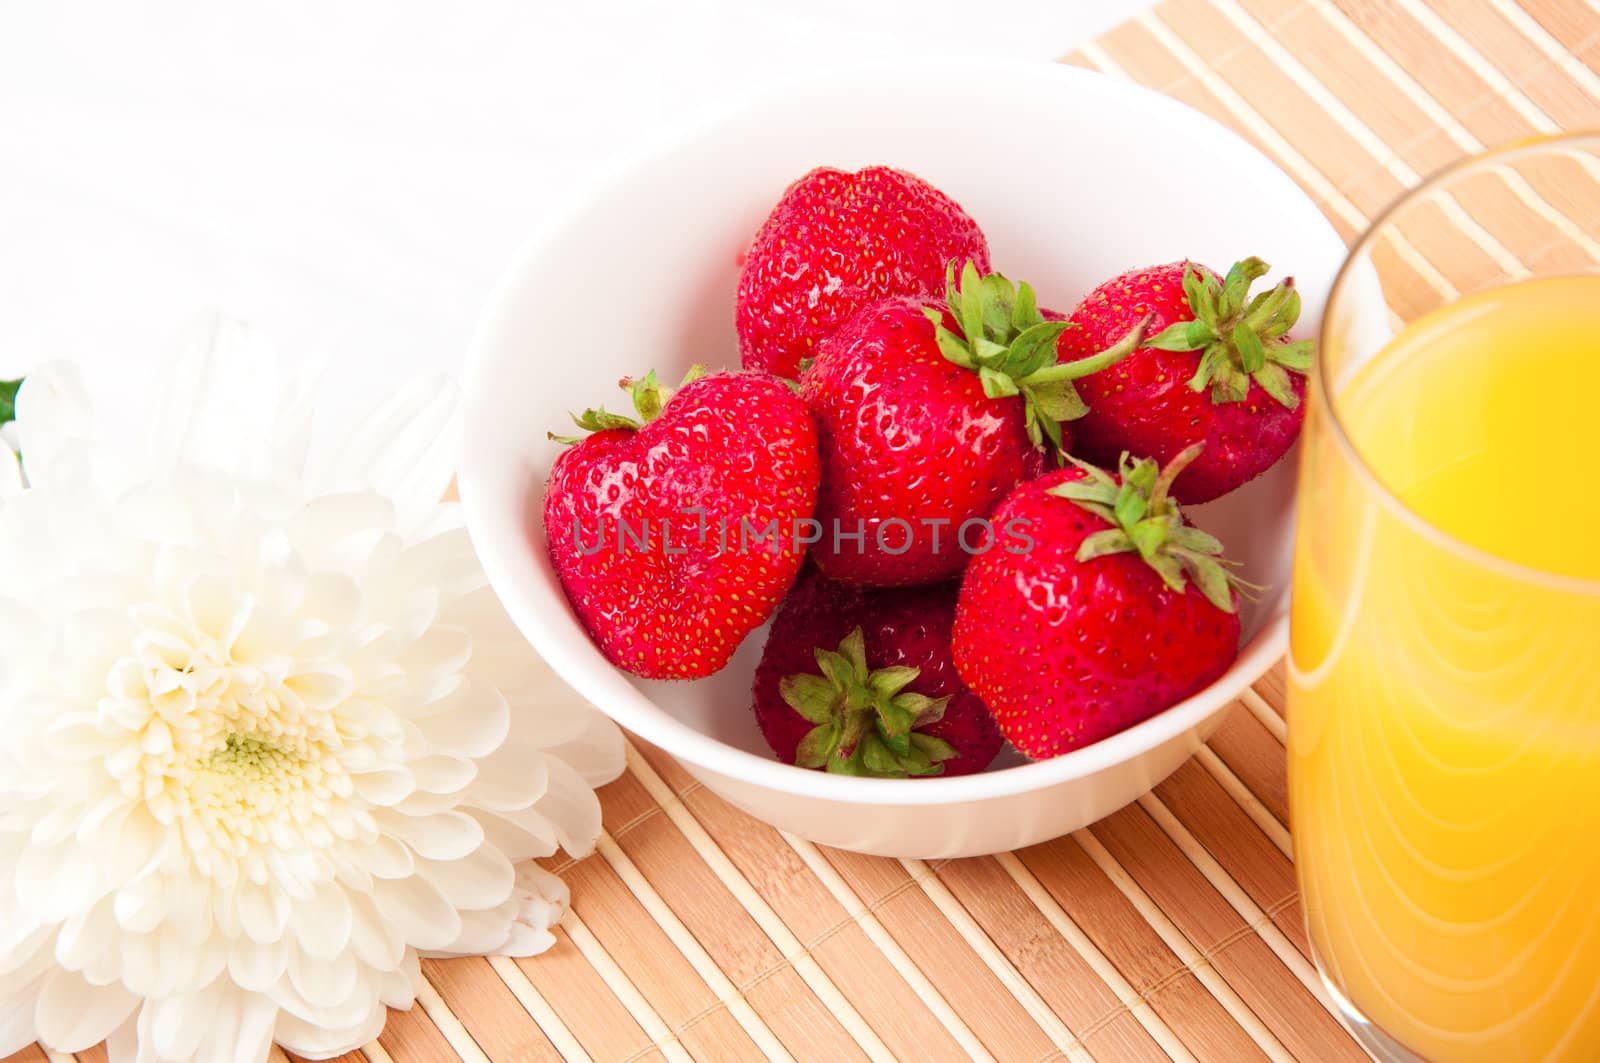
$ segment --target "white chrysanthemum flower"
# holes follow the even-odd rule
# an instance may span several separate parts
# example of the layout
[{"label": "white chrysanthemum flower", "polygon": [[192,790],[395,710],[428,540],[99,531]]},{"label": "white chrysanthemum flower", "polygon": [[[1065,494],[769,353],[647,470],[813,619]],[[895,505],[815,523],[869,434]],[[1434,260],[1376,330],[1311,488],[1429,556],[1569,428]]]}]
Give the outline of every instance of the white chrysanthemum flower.
[{"label": "white chrysanthemum flower", "polygon": [[550,702],[546,670],[518,635],[487,584],[454,506],[437,504],[454,467],[453,395],[422,383],[392,400],[327,461],[306,465],[306,404],[277,402],[270,358],[241,326],[212,321],[179,364],[166,403],[139,438],[96,439],[83,390],[69,367],[48,367],[23,384],[13,436],[29,486],[24,490],[9,448],[0,454],[0,1058],[37,1040],[68,1053],[108,1040],[113,1061],[264,1060],[272,1040],[310,1058],[337,1055],[374,1039],[389,1007],[412,1005],[420,955],[541,952],[567,903],[565,884],[529,859],[591,848],[601,824],[593,788],[621,772],[621,738],[611,723],[574,699]]}]

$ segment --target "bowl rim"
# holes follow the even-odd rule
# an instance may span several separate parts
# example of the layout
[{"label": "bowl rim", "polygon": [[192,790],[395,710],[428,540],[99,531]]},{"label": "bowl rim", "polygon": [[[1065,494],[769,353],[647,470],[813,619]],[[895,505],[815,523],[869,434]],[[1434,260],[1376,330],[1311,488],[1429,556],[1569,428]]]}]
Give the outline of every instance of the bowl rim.
[{"label": "bowl rim", "polygon": [[[733,746],[693,728],[660,707],[598,652],[562,594],[557,616],[546,616],[532,595],[506,591],[524,582],[528,546],[519,528],[509,535],[481,481],[470,434],[463,445],[457,480],[469,532],[493,589],[525,638],[565,683],[621,726],[695,768],[770,791],[847,803],[903,806],[948,805],[1033,792],[1122,766],[1197,728],[1241,696],[1288,648],[1288,591],[1223,675],[1195,694],[1110,737],[1053,758],[970,775],[901,780],[848,777],[804,769]],[[614,185],[643,167],[666,158],[732,122],[799,93],[815,92],[816,71],[804,78],[781,78],[739,104],[695,111],[601,171],[581,189],[559,198],[523,243],[491,291],[467,348],[462,375],[466,423],[473,423],[478,396],[487,395],[491,354],[501,321],[523,290],[522,280],[556,236],[607,197]],[[1241,158],[1253,158],[1254,180],[1277,184],[1288,194],[1308,202],[1331,240],[1344,244],[1325,217],[1280,167],[1232,130],[1184,104],[1151,89],[1090,70],[1044,60],[1018,64],[994,59],[967,59],[963,68],[977,83],[991,80],[1092,83],[1097,92],[1118,98],[1131,109],[1193,124]],[[948,76],[948,59],[930,57],[828,67],[833,76],[881,81],[905,77]],[[562,630],[575,634],[588,653],[569,653]]]}]

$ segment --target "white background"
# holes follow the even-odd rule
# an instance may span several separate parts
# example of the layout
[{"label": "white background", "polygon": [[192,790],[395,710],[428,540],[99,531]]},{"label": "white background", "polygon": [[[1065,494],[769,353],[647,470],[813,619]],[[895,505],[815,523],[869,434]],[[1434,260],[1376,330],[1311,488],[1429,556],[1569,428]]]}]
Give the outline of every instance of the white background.
[{"label": "white background", "polygon": [[[73,357],[101,382],[120,389],[149,372],[197,310],[215,305],[260,327],[290,362],[329,360],[327,395],[346,413],[364,404],[383,377],[456,367],[493,281],[555,198],[579,192],[597,171],[706,108],[725,107],[766,79],[891,52],[948,53],[958,80],[964,55],[1004,53],[1023,61],[1049,61],[1144,6],[1142,0],[926,0],[910,5],[841,0],[636,0],[602,4],[333,2],[238,5],[0,0],[0,376],[15,376],[48,357]],[[625,309],[597,278],[594,307],[575,308],[571,330]]]}]

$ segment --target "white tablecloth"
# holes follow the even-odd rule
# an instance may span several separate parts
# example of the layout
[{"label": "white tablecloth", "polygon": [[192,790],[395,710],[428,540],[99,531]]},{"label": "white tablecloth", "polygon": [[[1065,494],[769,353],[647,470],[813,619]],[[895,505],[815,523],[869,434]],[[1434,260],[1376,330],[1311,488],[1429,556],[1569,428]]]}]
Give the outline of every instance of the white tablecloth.
[{"label": "white tablecloth", "polygon": [[0,376],[17,375],[43,358],[68,355],[117,387],[139,380],[198,308],[216,304],[267,331],[289,362],[330,357],[327,416],[363,406],[377,376],[456,367],[488,289],[552,199],[570,193],[618,153],[685,114],[749,92],[752,80],[886,52],[950,53],[954,78],[963,54],[1007,52],[1021,60],[1054,58],[1145,5],[1139,0],[1016,0],[1000,6],[953,0],[888,5],[852,0],[638,0],[603,4],[523,2],[96,3],[0,0]]}]

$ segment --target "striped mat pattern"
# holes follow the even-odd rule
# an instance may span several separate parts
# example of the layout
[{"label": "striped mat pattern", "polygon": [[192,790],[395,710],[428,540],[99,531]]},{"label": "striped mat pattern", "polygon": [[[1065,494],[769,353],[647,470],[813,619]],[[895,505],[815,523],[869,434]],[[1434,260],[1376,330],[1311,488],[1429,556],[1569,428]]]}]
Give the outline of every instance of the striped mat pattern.
[{"label": "striped mat pattern", "polygon": [[[626,776],[603,791],[606,833],[592,858],[550,864],[571,883],[575,901],[552,952],[533,960],[479,959],[427,963],[419,1008],[393,1016],[381,1040],[346,1058],[349,1063],[554,1060],[639,1061],[802,1059],[1073,1061],[1366,1059],[1335,1021],[1307,954],[1291,863],[1284,767],[1284,691],[1281,665],[1244,695],[1207,749],[1138,803],[1078,834],[1014,854],[950,861],[884,860],[822,849],[751,820],[710,794],[664,755],[633,741]],[[1600,126],[1600,0],[1304,0],[1171,0],[1063,60],[1142,83],[1181,99],[1241,132],[1297,180],[1349,241],[1401,190],[1455,157],[1529,135]],[[1482,261],[1530,263],[1557,245],[1570,248],[1575,211],[1600,212],[1600,182],[1556,203],[1508,180],[1506,203],[1450,205],[1439,222],[1461,230],[1463,253],[1448,262],[1413,261],[1419,282],[1447,294]],[[12,1060],[39,1063],[48,1055],[31,1048]]]}]

